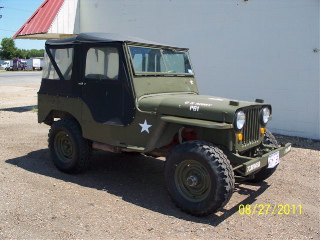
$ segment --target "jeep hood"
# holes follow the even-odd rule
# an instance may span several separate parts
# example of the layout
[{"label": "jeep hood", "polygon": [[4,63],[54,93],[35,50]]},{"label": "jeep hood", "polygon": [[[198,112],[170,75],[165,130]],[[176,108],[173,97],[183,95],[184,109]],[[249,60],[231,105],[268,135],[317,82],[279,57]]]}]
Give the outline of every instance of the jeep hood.
[{"label": "jeep hood", "polygon": [[232,123],[234,118],[235,112],[239,109],[255,106],[260,106],[271,105],[266,104],[251,102],[233,100],[225,98],[211,96],[191,94],[162,94],[160,95],[153,95],[145,96],[138,101],[138,105],[139,109],[143,111],[156,112],[157,114],[174,116],[197,119],[207,120],[211,121],[220,122]]}]

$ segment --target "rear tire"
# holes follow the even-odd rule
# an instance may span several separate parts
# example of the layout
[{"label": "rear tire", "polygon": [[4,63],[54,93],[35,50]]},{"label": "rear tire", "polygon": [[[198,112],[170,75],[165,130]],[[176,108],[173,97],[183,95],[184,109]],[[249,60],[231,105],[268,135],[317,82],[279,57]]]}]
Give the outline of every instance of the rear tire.
[{"label": "rear tire", "polygon": [[169,195],[178,208],[187,213],[197,216],[205,216],[217,211],[226,205],[233,193],[234,189],[234,175],[229,161],[222,151],[218,148],[209,143],[198,141],[189,141],[181,144],[174,148],[168,155],[165,167],[165,178]]},{"label": "rear tire", "polygon": [[48,141],[49,149],[51,154],[52,160],[56,167],[63,172],[70,173],[77,173],[83,171],[87,166],[89,162],[91,154],[91,146],[88,140],[84,139],[82,136],[82,132],[79,125],[76,121],[69,119],[63,119],[53,123],[49,132],[48,137]]},{"label": "rear tire", "polygon": [[[278,165],[273,168],[269,168],[265,167],[261,169],[261,170],[254,174],[254,178],[247,181],[256,183],[261,182],[267,179],[268,178],[275,172]],[[264,144],[273,146],[275,148],[279,147],[279,145],[276,139],[272,133],[270,131],[266,130],[264,138]]]}]

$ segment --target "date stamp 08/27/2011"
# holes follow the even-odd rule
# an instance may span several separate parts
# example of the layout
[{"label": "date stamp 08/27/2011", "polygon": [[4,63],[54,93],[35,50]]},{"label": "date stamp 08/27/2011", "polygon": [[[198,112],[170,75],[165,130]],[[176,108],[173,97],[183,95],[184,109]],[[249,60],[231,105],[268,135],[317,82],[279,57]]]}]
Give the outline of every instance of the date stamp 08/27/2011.
[{"label": "date stamp 08/27/2011", "polygon": [[240,204],[239,206],[238,213],[241,215],[302,215],[303,211],[302,210],[302,205],[294,205],[296,204],[288,205],[290,204],[282,205],[278,205],[258,204],[252,205],[248,204],[244,205],[245,204]]}]

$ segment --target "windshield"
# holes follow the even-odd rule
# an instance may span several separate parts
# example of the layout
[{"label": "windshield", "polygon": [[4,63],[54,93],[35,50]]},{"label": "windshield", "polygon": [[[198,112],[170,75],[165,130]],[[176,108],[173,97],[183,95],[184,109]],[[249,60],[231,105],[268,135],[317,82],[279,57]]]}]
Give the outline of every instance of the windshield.
[{"label": "windshield", "polygon": [[158,73],[183,75],[188,74],[193,74],[193,73],[187,52],[170,49],[151,48],[141,47],[137,47],[129,46],[130,51],[135,72],[139,74],[149,74]]}]

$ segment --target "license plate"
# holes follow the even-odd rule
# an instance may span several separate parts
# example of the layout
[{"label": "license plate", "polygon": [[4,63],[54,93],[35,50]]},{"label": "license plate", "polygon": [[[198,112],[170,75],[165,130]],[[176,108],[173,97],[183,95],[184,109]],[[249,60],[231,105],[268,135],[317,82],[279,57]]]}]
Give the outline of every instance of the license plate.
[{"label": "license plate", "polygon": [[280,162],[279,152],[276,152],[272,154],[268,157],[268,168],[273,168],[279,164]]}]

